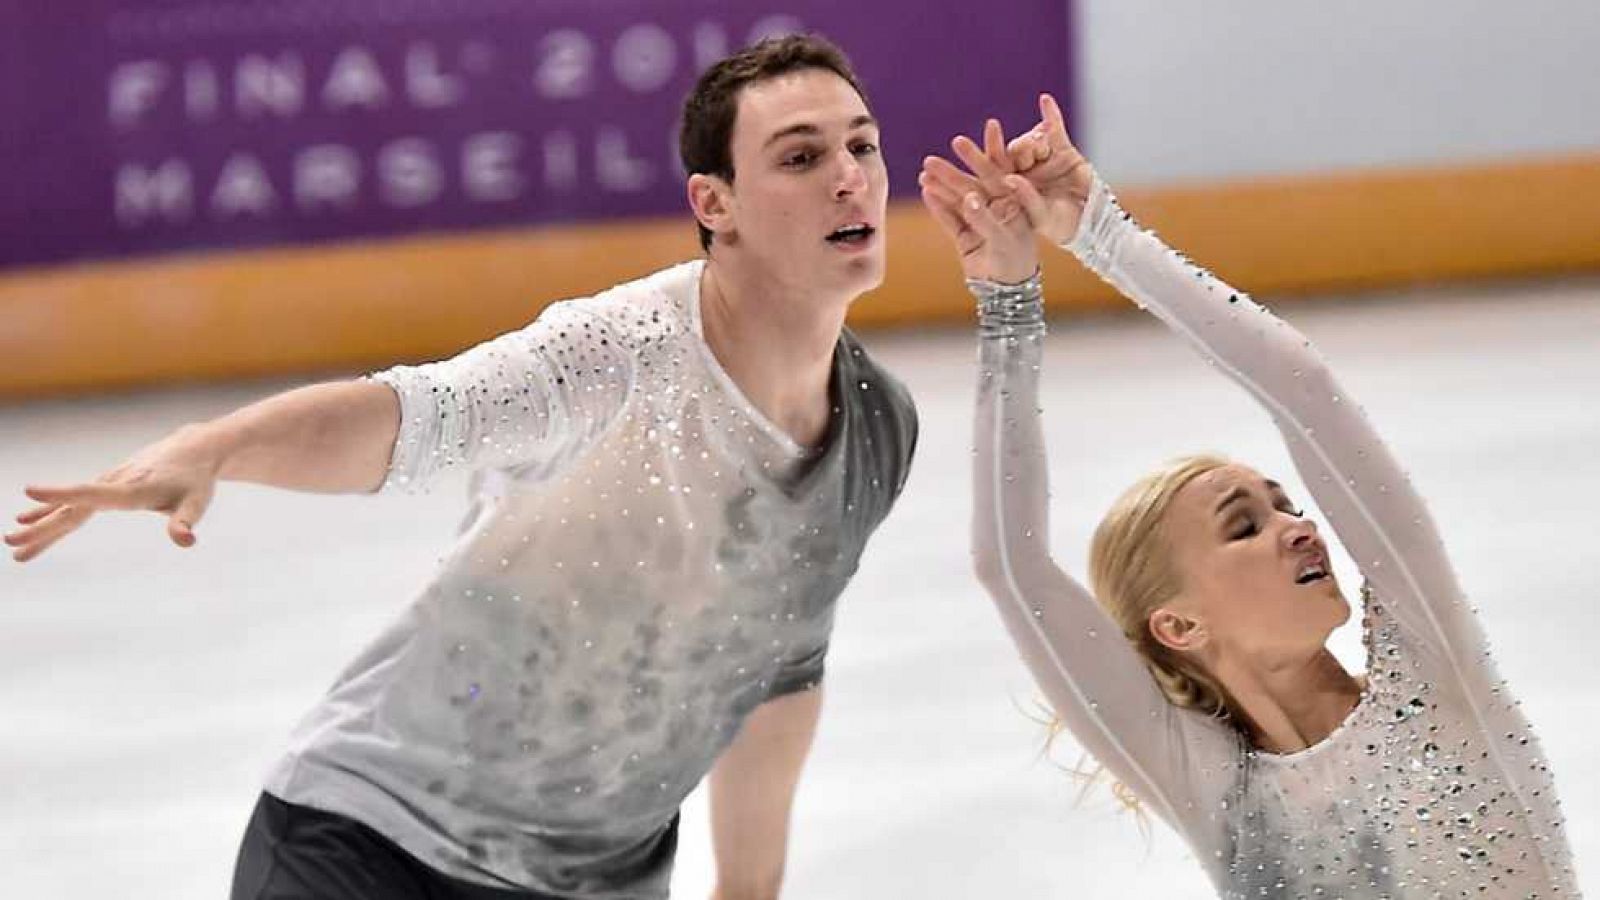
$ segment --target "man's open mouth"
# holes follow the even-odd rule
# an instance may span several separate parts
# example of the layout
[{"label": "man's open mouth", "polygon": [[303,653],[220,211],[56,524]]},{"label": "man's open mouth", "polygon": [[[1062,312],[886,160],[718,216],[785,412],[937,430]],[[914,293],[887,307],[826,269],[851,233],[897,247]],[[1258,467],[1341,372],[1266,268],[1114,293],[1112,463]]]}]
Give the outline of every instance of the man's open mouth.
[{"label": "man's open mouth", "polygon": [[837,244],[858,244],[867,241],[875,233],[876,229],[864,223],[855,223],[837,229],[828,235],[826,241]]}]

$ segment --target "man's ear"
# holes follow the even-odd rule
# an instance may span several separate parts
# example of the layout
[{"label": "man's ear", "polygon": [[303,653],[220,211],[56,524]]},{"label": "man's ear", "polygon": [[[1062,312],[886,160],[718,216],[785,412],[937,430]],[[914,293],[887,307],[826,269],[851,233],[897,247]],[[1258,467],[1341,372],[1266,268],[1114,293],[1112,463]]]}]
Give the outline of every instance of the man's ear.
[{"label": "man's ear", "polygon": [[735,219],[731,185],[719,176],[696,173],[689,177],[687,183],[687,194],[690,207],[698,222],[713,233],[722,236],[731,235],[735,229]]},{"label": "man's ear", "polygon": [[1151,613],[1147,621],[1149,632],[1159,644],[1175,651],[1182,652],[1198,650],[1210,637],[1202,621],[1170,607],[1162,607]]}]

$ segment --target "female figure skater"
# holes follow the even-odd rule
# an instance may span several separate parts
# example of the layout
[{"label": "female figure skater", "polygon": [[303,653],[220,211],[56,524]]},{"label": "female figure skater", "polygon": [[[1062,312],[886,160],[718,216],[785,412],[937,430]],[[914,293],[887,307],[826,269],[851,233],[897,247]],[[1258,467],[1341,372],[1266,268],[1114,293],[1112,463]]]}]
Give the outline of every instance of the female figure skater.
[{"label": "female figure skater", "polygon": [[1286,323],[1169,248],[1130,219],[1069,140],[1058,106],[1043,96],[1041,124],[1007,146],[997,123],[989,122],[983,148],[961,137],[952,146],[971,172],[930,156],[921,177],[924,200],[967,257],[1005,258],[1007,274],[1033,271],[1030,225],[1159,318],[1270,412],[1315,500],[1362,572],[1368,670],[1363,678],[1347,673],[1323,644],[1350,613],[1321,536],[1274,482],[1242,464],[1205,456],[1180,460],[1136,482],[1113,506],[1094,534],[1090,593],[1049,557],[1046,460],[1036,396],[1045,330],[1039,278],[972,280],[979,305],[980,378],[976,422],[974,553],[977,569],[1027,663],[1067,728],[1122,783],[1186,839],[1223,897],[1576,897],[1578,893],[1550,772],[1518,704],[1496,673],[1479,625],[1456,582],[1432,519],[1395,460],[1306,339]]}]

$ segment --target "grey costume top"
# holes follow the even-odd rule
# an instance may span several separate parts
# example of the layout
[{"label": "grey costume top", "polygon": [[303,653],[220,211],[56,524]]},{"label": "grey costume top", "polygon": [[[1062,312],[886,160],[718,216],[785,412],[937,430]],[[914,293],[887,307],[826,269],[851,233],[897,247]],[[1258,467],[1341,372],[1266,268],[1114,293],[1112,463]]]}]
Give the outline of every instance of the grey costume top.
[{"label": "grey costume top", "polygon": [[820,680],[835,604],[870,534],[888,513],[907,476],[916,437],[915,409],[904,388],[874,364],[848,331],[833,354],[831,432],[822,452],[804,450],[752,406],[720,367],[701,337],[698,260],[583,299],[555,304],[530,325],[443,362],[377,373],[400,397],[403,418],[385,489],[418,488],[449,466],[474,469],[472,510],[453,547],[415,601],[359,656],[294,732],[289,750],[267,779],[267,791],[284,800],[347,815],[370,825],[432,867],[471,882],[584,898],[662,897],[668,889],[678,807],[758,704]]},{"label": "grey costume top", "polygon": [[1096,177],[1071,252],[1160,320],[1249,393],[1272,415],[1309,490],[1364,576],[1367,686],[1356,708],[1330,736],[1303,751],[1277,755],[1254,749],[1233,725],[1169,704],[1131,643],[1085,588],[1055,565],[1049,554],[1047,468],[1037,397],[1044,327],[1039,290],[982,288],[981,367],[976,428],[974,553],[1008,629],[1058,714],[1084,748],[1187,841],[1221,895],[1229,898],[1576,897],[1578,893],[1551,774],[1527,721],[1496,671],[1477,619],[1464,599],[1426,507],[1364,415],[1299,332],[1137,227]]}]

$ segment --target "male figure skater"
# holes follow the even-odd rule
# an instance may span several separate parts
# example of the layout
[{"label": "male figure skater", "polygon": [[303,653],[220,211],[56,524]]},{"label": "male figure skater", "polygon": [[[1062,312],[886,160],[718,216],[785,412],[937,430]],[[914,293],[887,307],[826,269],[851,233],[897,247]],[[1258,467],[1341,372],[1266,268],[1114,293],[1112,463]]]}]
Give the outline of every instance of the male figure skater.
[{"label": "male figure skater", "polygon": [[88,485],[27,489],[36,504],[7,539],[19,561],[33,558],[102,509],[146,509],[166,514],[172,541],[188,547],[219,479],[251,481],[298,490],[344,492],[421,488],[450,467],[474,472],[472,512],[438,570],[396,621],[354,660],[292,735],[287,752],[271,771],[239,851],[233,898],[653,898],[666,896],[681,800],[709,772],[719,900],[777,896],[792,798],[820,709],[820,684],[835,600],[905,481],[917,433],[913,402],[842,326],[849,303],[883,279],[886,178],[875,121],[844,55],[819,37],[790,37],[761,43],[712,66],[687,100],[680,144],[705,256],[587,298],[555,304],[530,325],[441,362],[293,390],[170,435]]}]

